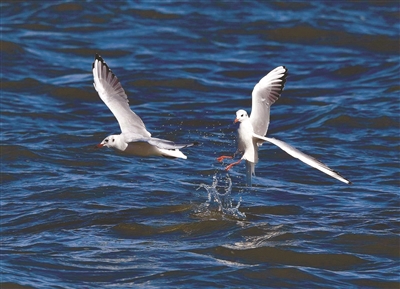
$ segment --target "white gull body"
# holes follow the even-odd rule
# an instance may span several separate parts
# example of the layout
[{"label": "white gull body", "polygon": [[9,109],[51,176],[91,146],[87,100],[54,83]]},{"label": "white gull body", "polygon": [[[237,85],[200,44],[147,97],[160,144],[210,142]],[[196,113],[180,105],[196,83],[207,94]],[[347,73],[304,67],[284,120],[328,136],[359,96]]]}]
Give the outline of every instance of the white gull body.
[{"label": "white gull body", "polygon": [[[226,167],[227,171],[242,160],[246,160],[247,174],[247,185],[251,186],[251,179],[255,172],[255,165],[258,161],[258,147],[265,142],[269,142],[274,144],[292,156],[332,177],[337,179],[347,184],[352,184],[349,180],[343,177],[338,173],[316,159],[304,153],[284,142],[274,138],[270,138],[265,136],[267,132],[270,121],[270,107],[280,96],[285,84],[287,75],[287,69],[283,66],[279,66],[273,70],[260,80],[255,86],[252,93],[252,110],[250,116],[250,118],[245,110],[237,110],[235,122],[240,122],[238,133],[238,146],[237,153],[243,153],[242,158]],[[233,158],[230,156],[221,156],[216,160],[222,161],[226,158]]]},{"label": "white gull body", "polygon": [[114,115],[118,122],[122,133],[118,135],[111,135],[105,138],[97,147],[105,147],[112,148],[118,151],[133,155],[142,157],[161,156],[169,158],[188,158],[179,149],[195,145],[196,143],[177,144],[171,141],[151,137],[151,134],[147,130],[141,118],[130,109],[127,96],[118,79],[112,72],[101,56],[96,53],[92,69],[94,81],[93,85],[100,97]]}]

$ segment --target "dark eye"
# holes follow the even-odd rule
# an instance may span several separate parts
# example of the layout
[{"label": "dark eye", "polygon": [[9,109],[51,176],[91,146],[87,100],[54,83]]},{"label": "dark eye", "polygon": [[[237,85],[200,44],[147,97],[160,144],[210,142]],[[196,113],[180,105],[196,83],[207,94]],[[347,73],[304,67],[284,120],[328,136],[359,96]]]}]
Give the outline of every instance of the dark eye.
[{"label": "dark eye", "polygon": [[105,141],[107,144],[109,140],[107,139]]},{"label": "dark eye", "polygon": [[114,140],[116,139],[112,139],[112,142],[116,141]]},{"label": "dark eye", "polygon": [[240,116],[243,117],[245,115],[243,114]]}]

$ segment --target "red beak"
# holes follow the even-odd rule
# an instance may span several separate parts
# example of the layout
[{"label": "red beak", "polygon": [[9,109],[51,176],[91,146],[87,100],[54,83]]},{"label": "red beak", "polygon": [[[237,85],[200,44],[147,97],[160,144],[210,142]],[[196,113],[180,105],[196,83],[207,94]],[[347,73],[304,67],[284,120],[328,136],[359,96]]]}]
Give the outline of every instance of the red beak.
[{"label": "red beak", "polygon": [[94,147],[97,148],[102,148],[104,145],[100,143],[101,144],[98,144]]},{"label": "red beak", "polygon": [[235,117],[234,123],[236,123],[240,121],[236,118]]}]

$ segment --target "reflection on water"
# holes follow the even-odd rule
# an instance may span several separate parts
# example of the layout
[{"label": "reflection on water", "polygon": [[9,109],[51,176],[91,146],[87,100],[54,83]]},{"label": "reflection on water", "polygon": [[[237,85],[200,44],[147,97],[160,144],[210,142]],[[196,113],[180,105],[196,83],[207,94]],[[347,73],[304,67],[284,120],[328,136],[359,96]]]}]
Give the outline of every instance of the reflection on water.
[{"label": "reflection on water", "polygon": [[[196,213],[212,210],[215,203],[218,207],[218,211],[222,212],[222,214],[236,218],[241,219],[245,219],[246,215],[238,210],[241,202],[241,196],[235,207],[233,204],[231,195],[232,187],[232,181],[228,174],[226,175],[225,179],[221,180],[225,184],[218,186],[220,181],[216,173],[213,177],[213,181],[211,186],[204,184],[200,184],[198,189],[203,188],[207,189],[208,195],[208,200],[202,204],[196,209]],[[220,193],[219,190],[224,191],[224,193]]]}]

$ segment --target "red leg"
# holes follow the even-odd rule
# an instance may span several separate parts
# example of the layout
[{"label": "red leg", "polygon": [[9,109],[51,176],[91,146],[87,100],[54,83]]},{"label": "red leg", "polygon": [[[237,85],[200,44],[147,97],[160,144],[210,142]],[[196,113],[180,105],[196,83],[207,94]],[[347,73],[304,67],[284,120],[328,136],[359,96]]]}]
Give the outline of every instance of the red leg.
[{"label": "red leg", "polygon": [[233,167],[235,165],[239,164],[240,163],[242,159],[240,159],[236,162],[232,163],[225,168],[226,172],[227,171]]},{"label": "red leg", "polygon": [[227,158],[231,159],[234,157],[230,156],[221,156],[217,158],[218,163],[219,162],[223,162],[222,161]]}]

